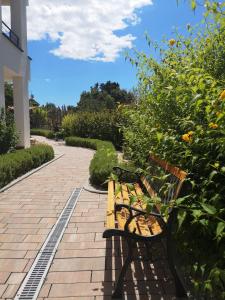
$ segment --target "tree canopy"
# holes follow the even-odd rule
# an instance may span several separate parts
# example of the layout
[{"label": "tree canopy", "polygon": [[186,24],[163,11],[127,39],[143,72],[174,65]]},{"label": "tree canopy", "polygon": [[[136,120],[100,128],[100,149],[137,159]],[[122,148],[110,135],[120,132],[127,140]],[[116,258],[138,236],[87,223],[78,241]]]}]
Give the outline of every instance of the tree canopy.
[{"label": "tree canopy", "polygon": [[80,111],[95,111],[95,112],[104,110],[106,109],[110,110],[116,108],[118,104],[129,104],[134,102],[135,100],[134,94],[132,92],[128,92],[124,89],[121,89],[119,84],[115,82],[108,81],[105,83],[100,83],[102,84],[96,83],[93,88],[92,86],[89,91],[85,91],[81,94],[80,99],[77,105],[77,110]]}]

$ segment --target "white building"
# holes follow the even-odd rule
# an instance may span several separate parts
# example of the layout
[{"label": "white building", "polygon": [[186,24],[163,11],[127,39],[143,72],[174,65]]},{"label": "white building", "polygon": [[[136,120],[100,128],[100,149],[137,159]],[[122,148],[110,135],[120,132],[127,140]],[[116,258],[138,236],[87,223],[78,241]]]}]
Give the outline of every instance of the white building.
[{"label": "white building", "polygon": [[[30,147],[30,134],[29,111],[28,83],[30,78],[30,60],[27,54],[27,28],[26,7],[28,4],[28,0],[0,0],[0,23],[2,27],[0,34],[0,107],[5,107],[4,82],[7,81],[13,81],[13,87],[14,109],[16,127],[19,137],[19,142],[18,146],[23,147]],[[10,6],[11,25],[7,24],[2,21],[2,6]]]}]

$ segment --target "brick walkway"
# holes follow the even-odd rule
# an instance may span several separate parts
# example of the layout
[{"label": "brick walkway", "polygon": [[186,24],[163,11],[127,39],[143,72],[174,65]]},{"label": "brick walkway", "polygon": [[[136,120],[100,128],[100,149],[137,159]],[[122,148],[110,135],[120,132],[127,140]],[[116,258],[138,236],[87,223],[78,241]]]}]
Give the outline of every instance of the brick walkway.
[{"label": "brick walkway", "polygon": [[[59,215],[74,188],[81,187],[87,180],[89,163],[93,155],[93,151],[85,149],[66,147],[57,143],[48,141],[54,146],[56,154],[64,153],[63,157],[14,186],[0,195],[0,299],[13,299],[18,289],[43,243]],[[118,274],[126,249],[119,239],[107,240],[101,239],[104,228],[106,201],[106,196],[83,191],[80,197],[72,217],[63,237],[54,260],[39,296],[40,300],[46,299],[59,300],[63,299],[74,300],[88,300],[111,299],[113,287],[113,281]],[[162,299],[173,299],[174,290],[170,277],[167,266],[162,253],[162,259],[143,264],[135,262],[127,275],[125,291],[125,299],[151,299],[155,300]],[[154,252],[161,252],[160,244]],[[143,250],[140,244],[139,252]]]}]

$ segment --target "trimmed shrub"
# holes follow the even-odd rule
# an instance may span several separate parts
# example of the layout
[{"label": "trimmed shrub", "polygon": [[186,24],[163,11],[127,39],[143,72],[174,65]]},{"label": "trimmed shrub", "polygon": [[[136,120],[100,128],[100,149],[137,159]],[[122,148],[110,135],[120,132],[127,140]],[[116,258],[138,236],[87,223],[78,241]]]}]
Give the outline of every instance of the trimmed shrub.
[{"label": "trimmed shrub", "polygon": [[78,136],[84,138],[91,138],[110,141],[117,147],[120,147],[122,143],[122,135],[119,130],[118,125],[120,118],[118,112],[114,111],[106,111],[99,112],[81,112],[73,114],[70,114],[64,117],[62,124],[64,131],[66,136]]},{"label": "trimmed shrub", "polygon": [[14,152],[2,155],[0,155],[0,188],[1,188],[9,183],[13,180],[31,170],[32,169],[36,168],[50,160],[54,158],[54,152],[52,147],[48,145],[43,144],[39,144],[31,147],[32,148],[22,150],[18,150]]},{"label": "trimmed shrub", "polygon": [[2,154],[6,153],[10,150],[14,148],[15,148],[18,138],[16,132],[15,125],[12,114],[11,114],[8,112],[5,113],[3,109],[1,109],[0,112],[0,154]]},{"label": "trimmed shrub", "polygon": [[89,168],[90,174],[90,181],[93,185],[105,187],[106,185],[106,181],[112,172],[113,167],[117,165],[117,154],[115,148],[111,142],[103,141],[95,139],[88,139],[76,137],[68,137],[64,140],[66,141],[66,145],[80,147],[88,148],[92,149],[97,150],[92,160]]},{"label": "trimmed shrub", "polygon": [[53,131],[45,129],[39,129],[33,128],[33,130],[32,128],[30,132],[32,136],[33,135],[36,135],[43,136],[50,139],[54,139],[55,137],[55,135]]}]

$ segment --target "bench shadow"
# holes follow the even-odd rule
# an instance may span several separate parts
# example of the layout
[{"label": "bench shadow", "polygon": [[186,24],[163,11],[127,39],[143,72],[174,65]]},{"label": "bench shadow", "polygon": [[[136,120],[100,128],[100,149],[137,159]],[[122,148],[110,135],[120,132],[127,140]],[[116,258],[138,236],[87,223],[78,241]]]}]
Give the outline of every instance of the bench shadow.
[{"label": "bench shadow", "polygon": [[[165,250],[161,242],[154,245],[150,251],[152,254],[151,260],[146,260],[147,253],[145,244],[141,242],[137,242],[135,249],[134,256],[139,258],[132,262],[131,266],[128,268],[124,283],[124,291],[122,299],[137,300],[153,299],[154,300],[163,299],[162,297],[166,295],[172,297],[169,299],[176,299],[175,294],[175,289],[165,256]],[[122,267],[125,259],[126,259],[128,251],[126,243],[123,238],[116,237],[106,240],[105,270],[103,286],[103,299],[106,300],[110,299],[114,291],[115,278],[118,279]]]}]

